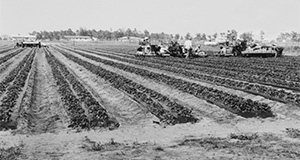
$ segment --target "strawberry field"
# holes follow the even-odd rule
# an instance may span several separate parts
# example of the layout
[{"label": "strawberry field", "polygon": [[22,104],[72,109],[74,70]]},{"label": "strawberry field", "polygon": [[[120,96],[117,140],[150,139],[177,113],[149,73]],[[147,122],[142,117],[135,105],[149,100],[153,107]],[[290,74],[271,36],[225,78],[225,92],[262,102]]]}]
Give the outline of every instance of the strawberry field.
[{"label": "strawberry field", "polygon": [[[184,59],[169,57],[164,58],[158,57],[149,57],[143,58],[134,56],[134,46],[83,46],[53,45],[49,48],[12,48],[12,46],[3,46],[0,50],[1,75],[0,90],[1,101],[0,105],[1,113],[0,117],[1,129],[34,130],[36,126],[31,123],[40,117],[33,110],[48,110],[48,108],[39,108],[41,99],[39,86],[43,86],[40,75],[38,65],[46,66],[49,73],[46,78],[53,83],[52,90],[58,97],[58,102],[64,114],[53,112],[51,116],[57,116],[57,120],[65,119],[62,128],[78,128],[87,130],[100,128],[113,130],[123,125],[127,125],[124,117],[115,110],[108,107],[112,104],[104,100],[108,97],[100,97],[92,84],[84,83],[73,68],[67,66],[66,61],[82,67],[87,73],[93,75],[107,84],[117,92],[122,93],[124,98],[136,104],[143,114],[148,113],[157,119],[156,124],[175,125],[179,123],[197,123],[204,115],[197,113],[202,110],[201,105],[186,105],[184,100],[153,88],[132,78],[134,76],[144,79],[155,86],[165,86],[179,94],[187,94],[206,103],[218,107],[220,111],[242,118],[276,118],[280,112],[274,107],[274,103],[286,108],[300,108],[300,66],[299,57],[265,58],[248,58],[232,57],[228,58],[214,57],[195,59]],[[52,121],[53,125],[58,122]]]},{"label": "strawberry field", "polygon": [[[153,131],[158,125],[162,130],[157,133],[172,132],[163,138],[173,135],[181,135],[206,133],[203,128],[207,129],[207,134],[215,134],[228,133],[234,131],[246,131],[277,132],[267,129],[269,123],[283,124],[279,130],[290,125],[284,121],[291,121],[297,125],[300,119],[300,58],[289,56],[275,58],[213,57],[188,59],[169,57],[135,57],[136,45],[122,45],[76,44],[51,44],[48,48],[15,48],[11,45],[0,45],[0,131],[10,130],[14,133],[21,135],[67,132],[97,132],[105,135],[118,132],[135,134],[140,128],[144,129],[150,126],[154,126]],[[153,132],[146,133],[153,139],[160,138]]]}]

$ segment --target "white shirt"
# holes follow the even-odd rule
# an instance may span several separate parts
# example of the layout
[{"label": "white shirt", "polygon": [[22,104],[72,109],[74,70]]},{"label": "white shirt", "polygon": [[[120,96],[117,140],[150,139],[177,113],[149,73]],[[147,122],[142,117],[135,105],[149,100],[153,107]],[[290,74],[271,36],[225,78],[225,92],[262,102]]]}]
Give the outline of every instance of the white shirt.
[{"label": "white shirt", "polygon": [[184,44],[184,45],[186,49],[190,49],[192,46],[192,41],[190,40],[186,40]]}]

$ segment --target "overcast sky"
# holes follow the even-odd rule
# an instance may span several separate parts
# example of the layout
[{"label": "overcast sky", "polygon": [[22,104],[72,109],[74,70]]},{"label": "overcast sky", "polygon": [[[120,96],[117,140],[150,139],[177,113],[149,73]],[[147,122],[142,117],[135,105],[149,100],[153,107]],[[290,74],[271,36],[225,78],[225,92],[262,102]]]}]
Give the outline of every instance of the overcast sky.
[{"label": "overcast sky", "polygon": [[63,30],[70,28],[74,31],[82,27],[87,29],[106,30],[116,30],[120,28],[128,29],[127,28],[136,29],[143,32],[146,29],[151,32],[160,33],[179,34],[184,35],[189,32],[193,35],[197,33],[203,33],[210,34],[224,32],[230,29],[236,29],[239,34],[245,32],[252,32],[258,35],[261,30],[265,32],[266,39],[274,39],[282,32],[289,32],[293,31],[300,32],[300,0],[0,0],[0,34],[17,35],[17,34],[26,35],[30,32],[48,30],[46,31]]}]

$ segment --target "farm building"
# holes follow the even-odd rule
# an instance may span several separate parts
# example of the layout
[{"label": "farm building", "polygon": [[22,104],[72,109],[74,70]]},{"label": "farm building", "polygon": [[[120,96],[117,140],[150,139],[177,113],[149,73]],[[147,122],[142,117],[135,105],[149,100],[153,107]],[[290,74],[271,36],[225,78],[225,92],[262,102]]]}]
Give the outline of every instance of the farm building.
[{"label": "farm building", "polygon": [[15,35],[17,36],[12,36],[12,39],[16,41],[35,41],[36,40],[36,36],[28,35]]},{"label": "farm building", "polygon": [[88,36],[64,36],[64,38],[70,41],[91,41],[98,40],[96,38]]},{"label": "farm building", "polygon": [[142,38],[136,37],[130,37],[126,36],[124,37],[118,38],[118,41],[125,42],[138,42],[144,40]]}]

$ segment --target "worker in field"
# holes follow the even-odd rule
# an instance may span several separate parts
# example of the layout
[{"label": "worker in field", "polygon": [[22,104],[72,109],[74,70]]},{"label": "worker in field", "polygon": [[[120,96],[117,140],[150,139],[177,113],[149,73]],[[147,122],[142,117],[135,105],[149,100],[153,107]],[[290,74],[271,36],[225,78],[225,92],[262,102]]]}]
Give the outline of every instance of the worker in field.
[{"label": "worker in field", "polygon": [[141,45],[147,46],[145,45],[150,45],[149,38],[150,37],[145,37],[143,40]]},{"label": "worker in field", "polygon": [[198,45],[196,49],[195,48],[195,53],[197,53],[201,52],[201,45]]},{"label": "worker in field", "polygon": [[179,45],[176,39],[174,38],[172,38],[170,44],[171,46],[175,46]]},{"label": "worker in field", "polygon": [[186,57],[184,58],[189,58],[191,56],[192,52],[192,37],[188,37],[184,44],[184,48],[186,52]]},{"label": "worker in field", "polygon": [[150,52],[150,45],[151,45],[149,41],[149,37],[146,37],[139,43],[140,47],[138,48],[138,52],[140,49],[140,53],[141,52],[144,54],[149,54]]}]

